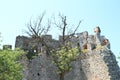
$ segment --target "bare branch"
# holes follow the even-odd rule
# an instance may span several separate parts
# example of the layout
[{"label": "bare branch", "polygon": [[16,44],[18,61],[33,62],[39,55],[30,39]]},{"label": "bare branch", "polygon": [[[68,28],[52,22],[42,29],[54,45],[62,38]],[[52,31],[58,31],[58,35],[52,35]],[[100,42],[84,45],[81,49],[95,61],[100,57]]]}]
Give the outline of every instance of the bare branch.
[{"label": "bare branch", "polygon": [[34,34],[32,30],[31,29],[32,24],[31,23],[31,19],[29,24],[27,24],[28,31],[25,31],[28,35],[33,34]]},{"label": "bare branch", "polygon": [[30,36],[33,36],[27,31],[25,31],[26,34]]},{"label": "bare branch", "polygon": [[82,21],[79,21],[79,22],[76,28],[73,33],[75,34],[79,27]]},{"label": "bare branch", "polygon": [[54,19],[53,23],[55,26],[62,30],[63,28],[62,29],[62,24],[59,23],[61,22],[57,23],[55,17],[53,17],[53,21]]},{"label": "bare branch", "polygon": [[61,22],[60,20],[59,24],[57,24],[55,18],[54,19],[54,25],[60,29],[62,30],[62,34],[63,38],[62,36],[63,41],[62,39],[63,43],[64,46],[65,41],[65,34],[67,26],[66,20],[66,16],[62,16],[60,13],[59,15]]},{"label": "bare branch", "polygon": [[44,19],[45,12],[43,13],[42,14],[33,24],[30,19],[30,23],[26,26],[28,27],[28,31],[25,32],[30,36],[36,36],[37,37],[41,35],[42,34],[44,33],[42,32],[46,32],[43,34],[45,34],[49,31],[50,25],[50,23],[48,23],[47,29],[44,25],[44,27],[40,24],[42,24],[43,17]]},{"label": "bare branch", "polygon": [[35,21],[33,25],[34,30],[36,31],[37,25],[37,21]]},{"label": "bare branch", "polygon": [[31,27],[31,29],[34,34],[34,36],[38,37],[40,35],[38,35],[33,27]]},{"label": "bare branch", "polygon": [[[60,21],[61,19],[60,24],[57,24],[54,17],[54,25],[60,29],[62,30],[62,37],[63,41],[62,39],[63,45],[64,45],[67,40],[72,36],[74,36],[80,25],[82,21],[79,21],[78,25],[76,26],[74,31],[73,32],[69,30],[68,29],[67,25],[66,16],[62,15],[59,13]],[[67,37],[66,34],[66,30],[69,31],[70,34],[67,34]]]},{"label": "bare branch", "polygon": [[37,31],[38,29],[37,34],[41,29],[41,25],[43,18],[45,14],[45,11],[39,18],[38,20]]},{"label": "bare branch", "polygon": [[41,16],[40,15],[39,20],[38,26],[39,28],[41,24],[44,16],[45,16],[45,12],[43,12]]},{"label": "bare branch", "polygon": [[45,29],[44,34],[48,34],[47,33],[49,30],[51,26],[51,22],[48,18],[48,24],[46,30]]},{"label": "bare branch", "polygon": [[45,31],[45,27],[44,27],[39,31],[39,35],[40,35]]}]

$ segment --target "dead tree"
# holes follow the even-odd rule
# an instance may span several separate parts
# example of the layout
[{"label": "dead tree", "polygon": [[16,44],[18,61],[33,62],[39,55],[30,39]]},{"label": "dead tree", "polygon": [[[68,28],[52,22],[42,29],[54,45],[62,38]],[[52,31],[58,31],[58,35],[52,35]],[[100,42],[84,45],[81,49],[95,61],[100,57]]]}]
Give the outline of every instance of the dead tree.
[{"label": "dead tree", "polygon": [[27,25],[27,29],[29,30],[25,30],[25,33],[32,38],[37,39],[38,39],[37,43],[40,44],[44,45],[47,49],[49,52],[49,48],[44,39],[43,37],[42,39],[42,35],[46,35],[50,29],[51,25],[51,22],[48,18],[48,21],[47,26],[43,26],[42,22],[45,14],[45,12],[43,13],[42,14],[40,17],[39,16],[37,20],[33,22],[31,19],[30,21]]},{"label": "dead tree", "polygon": [[[65,43],[70,37],[74,36],[80,26],[80,25],[82,21],[80,20],[78,24],[74,29],[72,33],[70,28],[68,31],[67,21],[65,20],[67,20],[66,16],[59,14],[60,20],[60,22],[59,20],[57,24],[57,22],[54,17],[54,21],[53,24],[62,31],[62,44],[65,45]],[[66,35],[67,32],[65,31],[71,32],[67,34]],[[70,27],[70,26],[69,25],[69,27]]]},{"label": "dead tree", "polygon": [[30,19],[30,21],[27,25],[28,30],[25,31],[25,33],[26,33],[31,37],[39,37],[43,34],[47,34],[47,33],[49,30],[51,26],[51,24],[50,20],[48,20],[48,24],[47,27],[42,25],[42,23],[45,13],[44,13],[34,22],[33,23]]}]

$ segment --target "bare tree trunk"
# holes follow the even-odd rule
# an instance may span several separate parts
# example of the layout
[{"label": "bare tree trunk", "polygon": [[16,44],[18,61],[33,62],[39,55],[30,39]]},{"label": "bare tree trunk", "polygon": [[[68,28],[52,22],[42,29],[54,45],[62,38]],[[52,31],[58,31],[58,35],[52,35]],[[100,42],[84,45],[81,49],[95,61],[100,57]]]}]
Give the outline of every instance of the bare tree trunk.
[{"label": "bare tree trunk", "polygon": [[62,20],[64,24],[63,29],[63,45],[65,45],[65,37],[66,25],[67,25],[66,20],[66,16],[63,18],[62,16]]},{"label": "bare tree trunk", "polygon": [[60,80],[64,80],[64,77],[65,73],[64,72],[60,74]]}]

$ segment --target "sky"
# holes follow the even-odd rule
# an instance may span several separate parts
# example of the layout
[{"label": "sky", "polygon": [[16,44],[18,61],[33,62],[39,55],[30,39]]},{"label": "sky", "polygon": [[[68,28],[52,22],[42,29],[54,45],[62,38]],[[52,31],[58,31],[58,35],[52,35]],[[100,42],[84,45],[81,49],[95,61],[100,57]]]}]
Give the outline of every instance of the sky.
[{"label": "sky", "polygon": [[[0,3],[0,30],[2,38],[2,44],[12,44],[13,47],[15,43],[16,36],[21,35],[26,35],[23,31],[27,29],[26,24],[29,23],[30,19],[32,19],[34,20],[38,18],[44,11],[46,12],[45,17],[46,18],[50,18],[50,20],[53,16],[58,16],[59,13],[63,14],[67,17],[67,21],[69,25],[71,25],[75,26],[78,24],[79,20],[82,20],[82,22],[80,26],[80,29],[78,29],[78,32],[88,31],[90,35],[91,34],[94,34],[93,30],[95,26],[100,26],[101,30],[101,35],[105,35],[106,38],[108,38],[111,44],[111,48],[112,52],[116,55],[116,59],[120,53],[119,45],[120,37],[119,32],[120,32],[119,28],[120,24],[120,0],[1,0]],[[50,33],[53,35],[54,38],[57,38],[59,31],[54,29],[54,27],[53,26]],[[117,60],[119,63],[120,65],[120,61],[118,58]]]}]

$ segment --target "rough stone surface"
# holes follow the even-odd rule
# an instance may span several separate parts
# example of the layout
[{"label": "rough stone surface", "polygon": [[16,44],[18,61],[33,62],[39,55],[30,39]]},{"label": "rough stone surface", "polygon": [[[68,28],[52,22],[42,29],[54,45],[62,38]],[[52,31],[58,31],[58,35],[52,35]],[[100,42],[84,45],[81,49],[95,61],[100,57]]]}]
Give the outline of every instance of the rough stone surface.
[{"label": "rough stone surface", "polygon": [[[64,79],[67,80],[120,80],[120,74],[119,67],[118,67],[116,59],[114,55],[111,51],[106,48],[103,48],[103,49],[91,51],[87,53],[83,53],[81,54],[82,58],[83,59],[79,59],[75,61],[71,62],[72,68],[72,70],[66,74],[65,75]],[[43,55],[39,55],[32,60],[27,62],[27,65],[28,69],[26,70],[27,74],[26,79],[29,80],[59,80],[59,76],[56,71],[56,67],[52,64],[52,62],[48,56],[47,58],[45,54],[41,54]]]},{"label": "rough stone surface", "polygon": [[69,72],[69,73],[65,75],[65,80],[120,80],[120,74],[119,67],[118,67],[116,59],[113,53],[109,50],[105,48],[103,49],[91,51],[85,54],[83,54],[84,56],[85,57],[81,60],[79,60],[72,62],[73,70]]},{"label": "rough stone surface", "polygon": [[27,66],[26,64],[27,67],[24,74],[25,74],[25,78],[23,79],[30,80],[59,80],[59,76],[56,72],[56,67],[53,65],[51,60],[47,58],[45,54],[41,54],[43,55],[40,55],[29,61],[27,61]]},{"label": "rough stone surface", "polygon": [[[65,80],[120,80],[120,69],[117,63],[116,58],[111,50],[105,45],[106,46],[102,46],[98,48],[96,48],[91,50],[87,49],[89,51],[82,53],[81,52],[80,58],[75,61],[73,61],[71,62],[72,70],[65,74],[64,79]],[[56,68],[52,63],[51,59],[44,53],[40,55],[39,55],[33,59],[28,61],[24,61],[24,65],[27,67],[24,71],[25,77],[23,80],[60,80],[59,77],[59,76],[56,71]],[[68,40],[72,43],[72,47],[78,46],[78,43],[80,48],[82,50],[84,50],[83,45],[88,43],[93,44],[95,43],[94,35],[89,35],[87,39],[85,38],[84,33],[85,32],[78,34],[76,38],[75,36],[69,39],[71,40]],[[35,39],[22,36],[18,36],[16,39],[16,47],[21,47],[21,49],[25,50],[29,50],[29,46],[34,45],[38,46],[37,47],[37,48],[41,48],[42,47],[41,45],[43,44],[37,44],[38,39]],[[44,38],[48,46],[54,49],[58,48],[60,46],[61,40],[56,40],[52,39],[52,36],[46,36],[44,35],[45,38]],[[103,38],[103,36],[101,36],[101,41]],[[110,44],[109,42],[109,46],[110,48]],[[92,44],[91,47],[93,47]],[[104,38],[105,40],[105,37]]]}]

